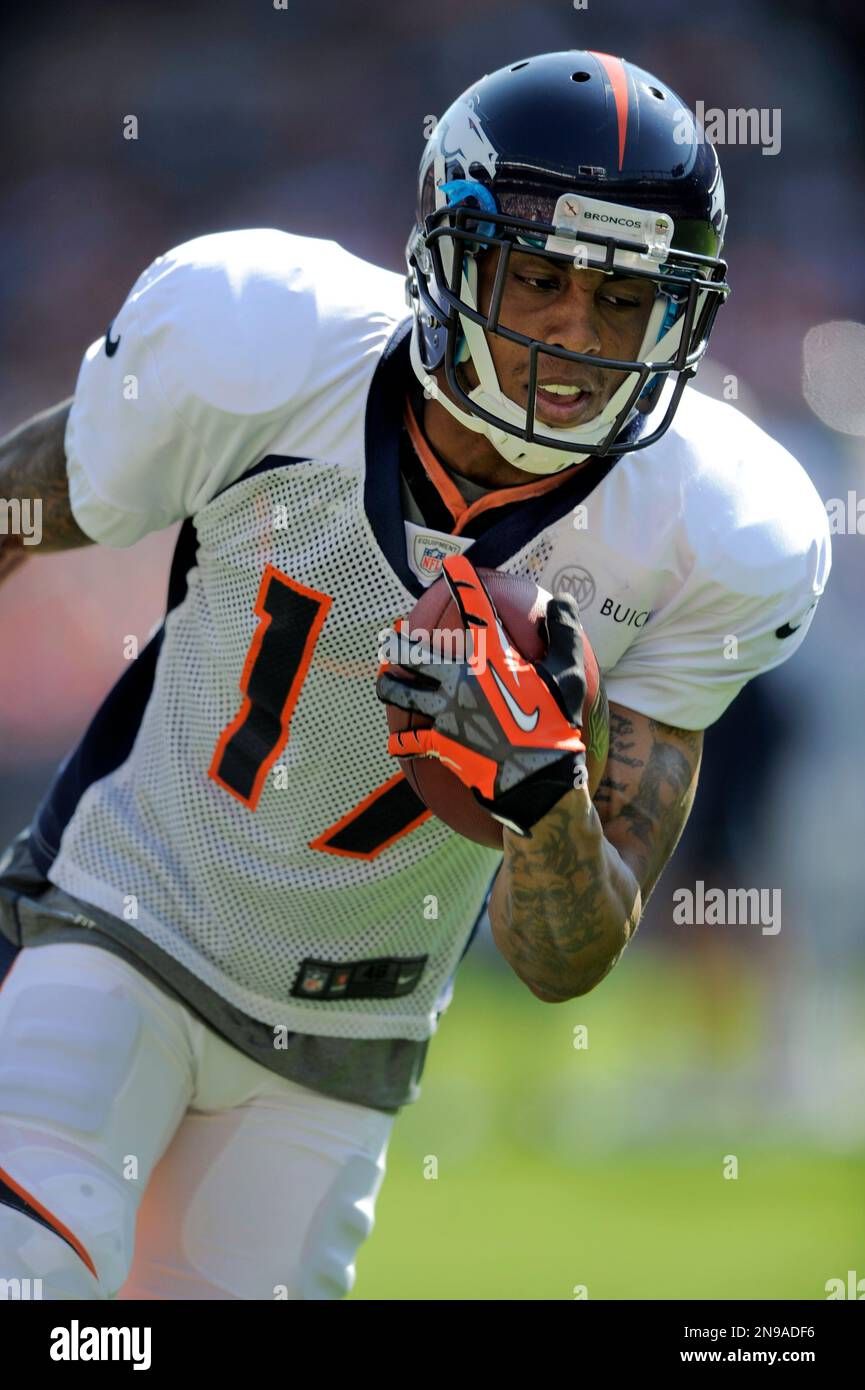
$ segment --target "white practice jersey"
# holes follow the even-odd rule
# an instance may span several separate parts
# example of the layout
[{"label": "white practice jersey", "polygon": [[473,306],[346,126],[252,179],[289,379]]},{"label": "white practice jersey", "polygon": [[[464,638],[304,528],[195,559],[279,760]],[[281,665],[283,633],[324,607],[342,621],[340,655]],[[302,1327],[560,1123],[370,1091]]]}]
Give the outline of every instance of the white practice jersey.
[{"label": "white practice jersey", "polygon": [[428,1038],[433,1032],[502,855],[459,836],[424,810],[386,751],[386,712],[373,691],[382,632],[411,608],[455,542],[475,561],[575,595],[611,700],[667,723],[697,731],[717,719],[746,681],[791,656],[805,635],[829,568],[828,526],[820,499],[798,461],[734,408],[686,389],[673,426],[656,445],[621,457],[575,510],[579,478],[530,486],[477,536],[457,538],[409,520],[402,509],[399,461],[410,366],[403,276],[368,265],[333,243],[263,229],[205,236],[163,255],[140,277],[107,334],[89,348],[82,365],[67,433],[70,494],[77,523],[98,543],[126,547],[155,529],[183,520],[163,627],[109,696],[43,807],[32,841],[44,872],[58,887],[122,920],[247,1016],[277,1027],[334,1038]]}]

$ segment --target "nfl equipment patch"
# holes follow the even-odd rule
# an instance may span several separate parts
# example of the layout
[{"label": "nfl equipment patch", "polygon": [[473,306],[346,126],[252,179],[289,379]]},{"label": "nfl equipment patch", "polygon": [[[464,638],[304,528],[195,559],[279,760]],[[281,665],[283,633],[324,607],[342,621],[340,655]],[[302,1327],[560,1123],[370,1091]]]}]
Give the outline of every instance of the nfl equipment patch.
[{"label": "nfl equipment patch", "polygon": [[429,956],[411,958],[384,958],[338,963],[306,958],[302,963],[291,992],[293,996],[311,1000],[322,1000],[397,997],[411,993],[416,987]]},{"label": "nfl equipment patch", "polygon": [[472,543],[473,538],[447,536],[441,533],[420,527],[410,522],[404,521],[407,537],[407,557],[411,568],[415,574],[424,584],[428,585],[441,574],[443,561],[446,555],[463,553]]}]

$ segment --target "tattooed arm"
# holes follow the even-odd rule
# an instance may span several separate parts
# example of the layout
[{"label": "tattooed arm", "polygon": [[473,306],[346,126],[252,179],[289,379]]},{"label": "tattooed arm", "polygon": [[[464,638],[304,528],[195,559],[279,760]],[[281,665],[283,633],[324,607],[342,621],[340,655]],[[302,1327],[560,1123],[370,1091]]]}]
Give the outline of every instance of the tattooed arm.
[{"label": "tattooed arm", "polygon": [[610,707],[610,746],[606,771],[592,804],[586,787],[569,792],[535,827],[529,840],[504,830],[505,857],[494,884],[489,910],[494,940],[517,975],[544,1002],[561,1002],[591,990],[612,968],[637,928],[645,903],[678,842],[694,801],[702,747],[702,733],[675,729],[612,703]]},{"label": "tattooed arm", "polygon": [[[93,543],[75,522],[70,506],[64,442],[66,424],[71,403],[69,399],[33,417],[0,441],[0,583],[31,553],[66,549]],[[23,526],[13,533],[13,519],[27,516],[28,530],[22,535]]]},{"label": "tattooed arm", "polygon": [[643,908],[679,841],[695,798],[703,744],[703,732],[682,730],[651,719],[612,703],[610,707],[610,745],[606,770],[594,800],[607,840],[614,845],[640,882]]}]

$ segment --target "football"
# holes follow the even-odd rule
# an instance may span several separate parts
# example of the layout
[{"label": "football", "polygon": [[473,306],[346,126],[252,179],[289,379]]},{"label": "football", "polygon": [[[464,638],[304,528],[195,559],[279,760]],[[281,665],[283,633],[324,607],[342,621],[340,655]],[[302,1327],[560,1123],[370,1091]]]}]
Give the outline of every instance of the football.
[{"label": "football", "polygon": [[[503,848],[502,826],[475,798],[472,792],[442,761],[432,756],[401,757],[400,766],[412,789],[435,815],[465,837],[493,848]],[[525,658],[534,662],[546,654],[546,643],[543,620],[551,595],[528,579],[478,566],[477,572],[487,589],[510,641]],[[582,728],[590,795],[594,796],[604,772],[609,738],[609,716],[605,691],[596,659],[585,632],[583,637],[586,681]],[[416,632],[436,633],[443,650],[459,650],[459,643],[450,639],[463,633],[460,616],[444,577],[439,579],[427,589],[408,616],[405,628],[409,638]],[[389,733],[432,726],[430,717],[387,705]],[[410,676],[411,668],[397,666],[392,668]]]}]

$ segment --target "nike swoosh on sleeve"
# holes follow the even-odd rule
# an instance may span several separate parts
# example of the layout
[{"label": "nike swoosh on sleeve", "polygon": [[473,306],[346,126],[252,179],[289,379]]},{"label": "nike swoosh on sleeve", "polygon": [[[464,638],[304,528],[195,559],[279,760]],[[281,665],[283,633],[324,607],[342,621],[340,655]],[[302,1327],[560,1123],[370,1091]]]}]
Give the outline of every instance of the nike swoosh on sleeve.
[{"label": "nike swoosh on sleeve", "polygon": [[813,611],[817,604],[815,600],[806,611],[795,626],[788,621],[776,629],[775,636],[779,639],[785,639],[792,635],[798,630]]}]

